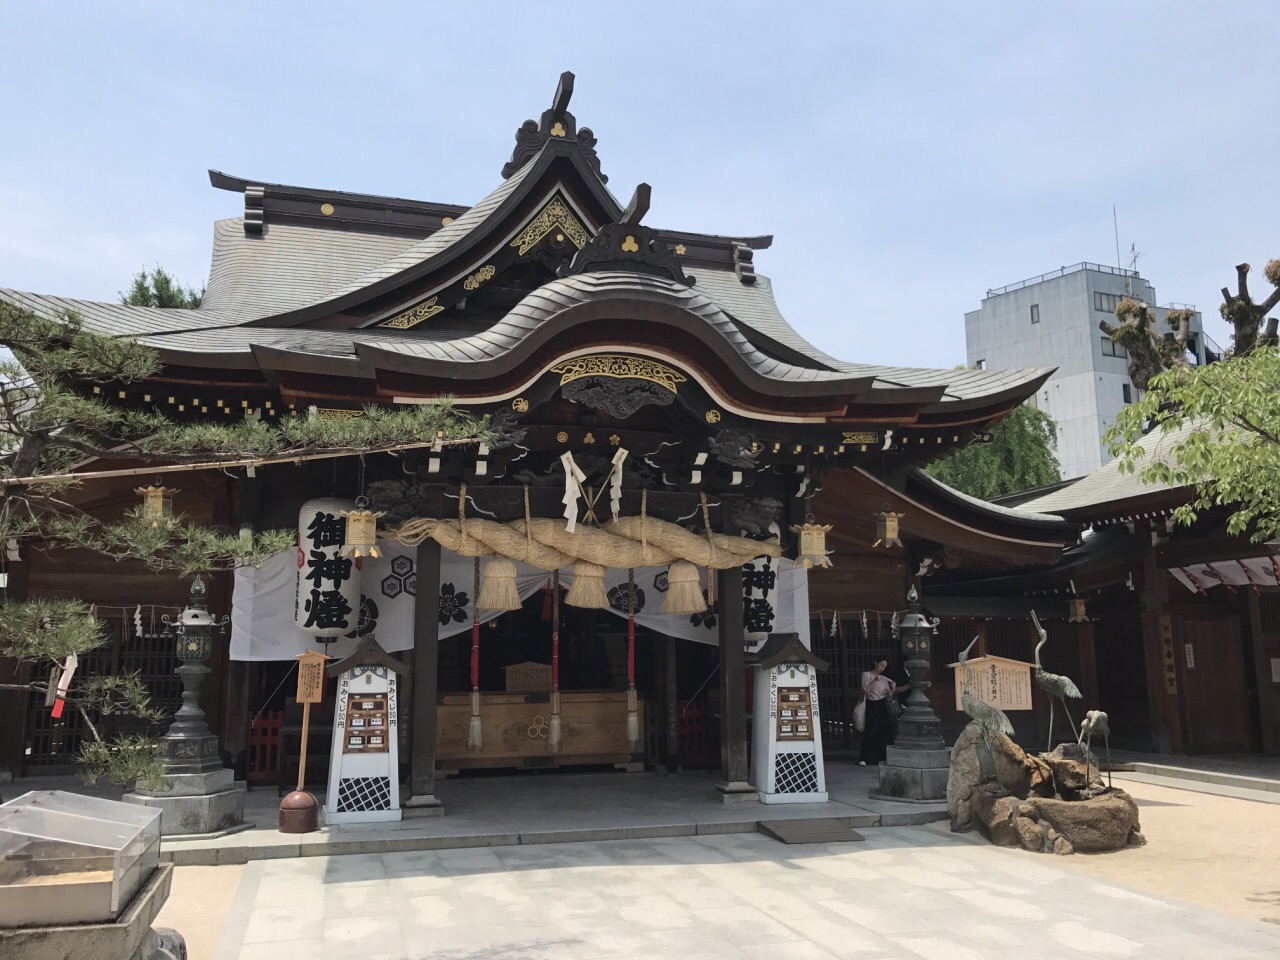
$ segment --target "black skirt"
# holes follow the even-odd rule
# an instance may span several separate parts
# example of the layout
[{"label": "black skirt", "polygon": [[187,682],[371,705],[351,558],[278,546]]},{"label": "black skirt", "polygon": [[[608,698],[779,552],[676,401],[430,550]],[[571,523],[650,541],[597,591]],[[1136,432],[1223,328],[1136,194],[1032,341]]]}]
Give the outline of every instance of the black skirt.
[{"label": "black skirt", "polygon": [[859,761],[869,764],[878,764],[886,759],[886,747],[894,743],[894,732],[893,723],[885,700],[873,700],[867,699],[866,706],[865,728],[862,737],[859,755]]}]

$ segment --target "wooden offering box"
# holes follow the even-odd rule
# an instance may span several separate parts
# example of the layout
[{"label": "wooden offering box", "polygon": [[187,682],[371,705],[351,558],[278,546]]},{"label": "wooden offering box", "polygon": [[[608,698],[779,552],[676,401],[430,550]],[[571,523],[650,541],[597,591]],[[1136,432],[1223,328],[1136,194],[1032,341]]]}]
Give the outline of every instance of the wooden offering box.
[{"label": "wooden offering box", "polygon": [[505,686],[506,692],[549,692],[552,687],[552,669],[550,665],[534,662],[524,662],[504,667],[506,681]]},{"label": "wooden offering box", "polygon": [[[482,752],[473,754],[467,751],[467,732],[470,716],[470,695],[466,693],[443,694],[438,699],[437,766],[447,770],[508,767],[529,768],[591,764],[628,764],[643,761],[643,746],[638,744],[634,753],[626,737],[627,695],[625,691],[573,692],[560,693],[562,742],[560,753],[548,753],[547,746],[551,708],[549,693],[491,692],[481,693]],[[645,703],[641,698],[637,706],[643,731]]]}]

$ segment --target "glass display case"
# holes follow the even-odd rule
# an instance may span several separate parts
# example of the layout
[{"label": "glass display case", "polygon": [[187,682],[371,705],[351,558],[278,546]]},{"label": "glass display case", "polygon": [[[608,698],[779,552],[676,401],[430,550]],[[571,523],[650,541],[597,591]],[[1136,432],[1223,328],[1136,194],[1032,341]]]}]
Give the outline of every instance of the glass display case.
[{"label": "glass display case", "polygon": [[114,921],[129,904],[159,863],[161,811],[140,806],[59,791],[29,792],[0,806],[0,927],[45,926]]}]

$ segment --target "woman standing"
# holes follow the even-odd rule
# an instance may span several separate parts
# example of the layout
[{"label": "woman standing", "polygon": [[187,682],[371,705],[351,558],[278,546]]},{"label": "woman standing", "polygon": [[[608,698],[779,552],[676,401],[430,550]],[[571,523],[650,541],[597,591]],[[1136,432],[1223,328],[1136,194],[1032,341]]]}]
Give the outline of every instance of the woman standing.
[{"label": "woman standing", "polygon": [[884,674],[888,666],[888,659],[880,658],[875,663],[873,669],[862,673],[862,687],[866,701],[865,725],[859,755],[859,766],[875,765],[886,759],[886,747],[894,742],[893,725],[886,701],[894,695],[896,684]]}]

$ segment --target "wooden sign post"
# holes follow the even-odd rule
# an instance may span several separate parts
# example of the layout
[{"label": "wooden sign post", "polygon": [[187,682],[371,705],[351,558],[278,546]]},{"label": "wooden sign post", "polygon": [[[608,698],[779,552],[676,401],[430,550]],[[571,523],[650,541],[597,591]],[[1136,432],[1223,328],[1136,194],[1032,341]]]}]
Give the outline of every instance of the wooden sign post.
[{"label": "wooden sign post", "polygon": [[318,807],[314,796],[304,791],[308,748],[309,725],[311,704],[322,702],[326,678],[325,665],[330,657],[318,651],[310,650],[298,656],[298,670],[296,702],[302,704],[303,710],[297,786],[295,791],[284,798],[280,806],[279,829],[285,833],[300,833],[311,832],[318,828]]},{"label": "wooden sign post", "polygon": [[972,697],[1006,712],[1033,709],[1031,675],[1033,664],[993,655],[988,655],[972,659],[967,662],[968,672],[958,663],[950,664],[954,671],[956,710],[962,710],[961,698],[971,671],[972,683],[968,691]]},{"label": "wooden sign post", "polygon": [[297,791],[304,790],[309,728],[309,718],[310,708],[313,703],[320,703],[323,698],[325,676],[324,669],[328,656],[318,651],[310,650],[298,655],[298,677],[296,702],[303,705],[303,713]]}]

